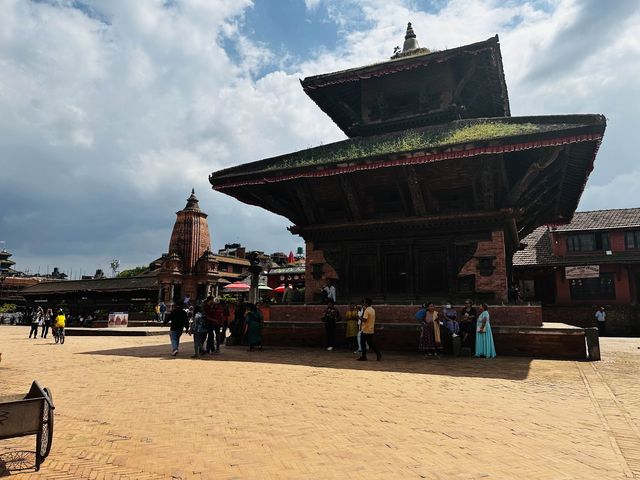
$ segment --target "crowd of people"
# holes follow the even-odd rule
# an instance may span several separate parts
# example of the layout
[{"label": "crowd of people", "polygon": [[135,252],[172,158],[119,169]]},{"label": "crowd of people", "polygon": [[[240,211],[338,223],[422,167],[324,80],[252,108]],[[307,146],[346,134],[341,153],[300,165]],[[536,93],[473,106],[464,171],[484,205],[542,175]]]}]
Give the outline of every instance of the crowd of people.
[{"label": "crowd of people", "polygon": [[[449,300],[439,312],[433,303],[426,303],[415,313],[415,318],[420,324],[420,334],[418,340],[418,350],[428,357],[437,357],[442,354],[461,355],[473,355],[477,357],[492,358],[496,356],[496,352],[491,329],[489,309],[486,304],[480,304],[478,313],[470,300],[466,300],[462,309],[458,312]],[[367,360],[366,351],[372,349],[380,361],[381,355],[373,341],[375,322],[375,313],[371,299],[365,299],[358,305],[351,302],[345,315],[345,334],[347,343],[355,349],[354,353],[360,354],[359,360]],[[322,319],[325,326],[326,349],[330,351],[336,347],[336,326],[342,319],[335,305],[335,299],[329,298]]]},{"label": "crowd of people", "polygon": [[[165,317],[164,324],[170,326],[171,355],[175,357],[179,353],[181,334],[193,335],[193,343],[194,353],[191,358],[200,358],[204,355],[218,354],[222,343],[230,345],[246,345],[250,351],[262,349],[262,328],[264,319],[257,305],[239,300],[233,307],[216,297],[210,296],[200,305],[192,305],[190,297],[186,296],[184,301],[175,303],[172,311]],[[234,317],[230,319],[232,311]]]},{"label": "crowd of people", "polygon": [[[174,303],[173,309],[165,318],[164,324],[170,325],[171,355],[176,356],[179,352],[181,335],[186,334],[193,337],[193,358],[220,353],[220,344],[245,346],[251,351],[262,348],[262,331],[264,320],[258,305],[240,300],[233,304],[222,301],[216,297],[210,296],[202,303],[194,306],[188,296],[183,301]],[[489,308],[483,303],[476,309],[470,300],[466,300],[463,307],[457,310],[449,300],[440,310],[432,303],[424,303],[415,314],[415,320],[419,323],[418,350],[428,357],[438,357],[443,354],[494,358],[496,353],[491,327]],[[375,352],[377,362],[383,357],[375,341],[376,312],[370,298],[363,299],[359,304],[351,303],[345,314],[345,342],[337,340],[337,325],[344,320],[335,304],[335,288],[326,288],[326,307],[321,318],[325,328],[325,348],[330,351],[345,343],[354,350],[358,361],[368,361],[368,351]]]},{"label": "crowd of people", "polygon": [[40,333],[40,338],[47,338],[48,334],[50,330],[55,330],[54,334],[59,332],[63,334],[67,319],[63,309],[58,309],[55,313],[53,308],[49,308],[45,311],[40,305],[30,316],[30,327],[29,338],[38,339],[38,333]]}]

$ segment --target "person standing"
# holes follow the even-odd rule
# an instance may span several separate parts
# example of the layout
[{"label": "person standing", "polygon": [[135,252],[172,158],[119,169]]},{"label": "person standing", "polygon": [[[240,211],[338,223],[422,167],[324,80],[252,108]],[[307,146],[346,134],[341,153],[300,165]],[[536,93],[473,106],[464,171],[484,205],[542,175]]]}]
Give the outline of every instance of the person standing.
[{"label": "person standing", "polygon": [[208,354],[215,350],[215,335],[216,331],[215,320],[215,305],[213,297],[210,294],[207,298],[204,304],[204,313],[206,336],[206,353]]},{"label": "person standing", "polygon": [[286,304],[290,304],[292,302],[294,293],[293,288],[291,284],[287,284],[283,294],[282,303]]},{"label": "person standing", "polygon": [[480,307],[480,313],[477,320],[476,341],[475,357],[493,358],[496,357],[496,352],[491,329],[489,312],[487,304],[482,303]]},{"label": "person standing", "polygon": [[472,355],[475,353],[476,326],[477,322],[477,314],[476,310],[473,306],[471,299],[467,299],[461,313],[461,323],[460,328],[462,335],[462,345],[464,348],[468,348]]},{"label": "person standing", "polygon": [[422,320],[422,325],[419,343],[419,350],[423,352],[428,356],[432,355],[437,357],[438,352],[441,348],[441,344],[440,325],[438,317],[439,315],[433,303],[427,303],[427,309],[424,313],[424,320]]},{"label": "person standing", "polygon": [[219,353],[220,349],[220,345],[222,342],[222,328],[224,321],[224,306],[220,302],[219,298],[215,297],[213,300],[212,319],[213,317],[213,329],[215,336],[215,343],[211,343],[211,345],[207,347],[210,351]]},{"label": "person standing", "polygon": [[167,309],[166,305],[164,302],[160,302],[159,309],[159,321],[164,324]]},{"label": "person standing", "polygon": [[340,322],[340,315],[334,304],[333,300],[327,300],[327,307],[321,320],[325,323],[325,331],[326,349],[331,352],[335,346],[335,341],[336,325],[339,320]]},{"label": "person standing", "polygon": [[454,353],[454,339],[457,338],[459,331],[459,324],[457,320],[457,312],[452,305],[452,301],[448,300],[442,310],[444,323],[444,329],[440,333],[444,333],[443,338],[443,344],[445,353],[450,354]]},{"label": "person standing", "polygon": [[[364,300],[362,300],[360,305],[357,306],[357,311],[358,321],[357,319],[358,330],[356,340],[357,338],[357,349],[354,353],[361,354],[362,350],[362,318],[365,309],[364,304]],[[365,344],[365,348],[369,351],[369,346]]]},{"label": "person standing", "polygon": [[246,315],[246,321],[247,337],[250,352],[257,348],[262,349],[262,335],[261,337],[263,322],[263,316],[255,304],[250,303],[248,306],[248,311]]},{"label": "person standing", "polygon": [[372,305],[372,300],[369,298],[365,298],[364,305],[365,309],[362,318],[362,335],[361,341],[362,349],[361,356],[356,360],[361,361],[367,361],[367,346],[376,353],[377,361],[380,361],[382,357],[382,353],[374,342],[374,337],[376,317],[376,313]]},{"label": "person standing", "polygon": [[176,356],[179,352],[179,346],[180,338],[183,332],[188,330],[189,324],[187,313],[184,309],[182,304],[176,303],[172,312],[168,315],[165,323],[170,323],[170,332],[169,332],[172,350],[171,355]]},{"label": "person standing", "polygon": [[30,323],[31,327],[29,335],[29,339],[33,337],[36,340],[38,332],[38,327],[41,323],[39,322],[43,321],[42,316],[43,318],[42,309],[38,306],[38,310],[32,314]]},{"label": "person standing", "polygon": [[358,312],[355,304],[350,302],[349,308],[345,315],[346,324],[345,333],[346,339],[349,343],[350,347],[357,346],[356,338],[358,334]]},{"label": "person standing", "polygon": [[232,343],[234,345],[242,345],[244,336],[245,326],[245,321],[246,307],[244,303],[241,299],[238,299],[234,309],[234,320],[232,321],[230,326]]},{"label": "person standing", "polygon": [[606,314],[604,306],[600,306],[600,308],[596,311],[595,315],[599,336],[599,337],[605,337],[607,332],[606,325]]},{"label": "person standing", "polygon": [[330,300],[335,304],[337,300],[336,299],[336,289],[332,281],[330,280],[329,279],[327,284],[323,289],[323,291],[325,295],[327,301]]}]

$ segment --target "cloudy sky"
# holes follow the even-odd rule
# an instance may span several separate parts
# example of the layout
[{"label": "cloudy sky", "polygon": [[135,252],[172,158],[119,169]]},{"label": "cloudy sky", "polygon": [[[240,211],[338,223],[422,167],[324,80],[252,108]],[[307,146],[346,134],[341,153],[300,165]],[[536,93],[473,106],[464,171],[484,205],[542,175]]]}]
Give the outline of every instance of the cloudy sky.
[{"label": "cloudy sky", "polygon": [[176,211],[183,208],[192,186],[209,218],[214,250],[237,240],[252,249],[289,252],[303,242],[286,231],[289,221],[211,190],[206,177],[214,170],[345,138],[339,129],[303,94],[299,78],[387,59],[402,42],[407,20],[412,22],[421,46],[443,50],[499,35],[513,115],[565,113],[604,113],[609,120],[605,138],[579,210],[640,206],[640,167],[632,142],[640,130],[640,3],[636,0],[507,0],[135,0],[0,0],[0,239],[12,253],[19,269],[42,273],[56,266],[75,275],[109,268],[110,259],[117,258],[123,267],[146,264],[166,251]]}]

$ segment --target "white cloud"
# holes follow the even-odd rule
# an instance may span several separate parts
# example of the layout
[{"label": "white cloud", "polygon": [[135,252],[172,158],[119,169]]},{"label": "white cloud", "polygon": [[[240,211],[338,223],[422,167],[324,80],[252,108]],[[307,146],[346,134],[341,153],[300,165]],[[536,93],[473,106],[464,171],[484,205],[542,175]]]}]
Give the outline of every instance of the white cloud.
[{"label": "white cloud", "polygon": [[[0,214],[0,226],[11,230],[16,257],[42,259],[42,249],[56,247],[48,254],[87,263],[99,252],[131,264],[143,263],[166,249],[174,212],[183,206],[191,187],[195,187],[203,209],[209,213],[214,246],[238,240],[260,250],[289,250],[303,242],[285,231],[288,221],[209,190],[207,176],[214,170],[345,138],[338,128],[301,90],[298,78],[385,60],[403,40],[407,20],[412,22],[421,45],[442,50],[500,35],[513,114],[593,112],[606,114],[611,121],[591,181],[604,186],[588,187],[581,208],[586,205],[616,206],[609,185],[638,180],[634,161],[628,141],[639,127],[633,99],[640,98],[640,14],[623,10],[631,2],[622,0],[607,9],[594,0],[555,0],[548,2],[498,2],[494,0],[453,0],[432,11],[417,11],[418,2],[396,0],[304,0],[307,10],[317,10],[322,1],[339,32],[335,50],[321,49],[298,64],[277,45],[277,56],[269,44],[254,41],[243,26],[250,0],[112,1],[87,1],[88,15],[66,0],[47,3],[16,0],[0,0],[0,157],[4,174],[0,179],[0,203],[13,207],[11,217]],[[640,203],[640,192],[629,187],[626,202]],[[53,242],[39,242],[37,228],[46,229]],[[238,58],[229,56],[223,47],[232,43]],[[104,232],[127,228],[127,235],[108,235]],[[84,223],[97,217],[101,222],[90,229]],[[119,255],[125,247],[131,259]]]},{"label": "white cloud", "polygon": [[636,208],[639,206],[640,192],[640,170],[635,170],[630,172],[615,176],[611,181],[605,184],[599,185],[591,183],[586,188],[580,206],[580,210],[593,210],[619,208]]}]

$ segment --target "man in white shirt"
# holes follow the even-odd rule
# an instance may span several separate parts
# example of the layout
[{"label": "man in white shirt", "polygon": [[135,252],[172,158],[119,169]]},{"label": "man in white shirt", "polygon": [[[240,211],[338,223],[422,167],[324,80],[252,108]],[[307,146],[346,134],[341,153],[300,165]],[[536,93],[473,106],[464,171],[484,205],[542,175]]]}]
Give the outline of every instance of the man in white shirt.
[{"label": "man in white shirt", "polygon": [[596,310],[595,317],[597,321],[597,325],[599,334],[599,338],[600,337],[606,336],[606,316],[605,307],[601,306],[597,312]]},{"label": "man in white shirt", "polygon": [[331,281],[329,281],[327,285],[323,288],[323,290],[326,296],[326,299],[334,302],[335,305],[336,301],[336,291],[335,287]]}]

